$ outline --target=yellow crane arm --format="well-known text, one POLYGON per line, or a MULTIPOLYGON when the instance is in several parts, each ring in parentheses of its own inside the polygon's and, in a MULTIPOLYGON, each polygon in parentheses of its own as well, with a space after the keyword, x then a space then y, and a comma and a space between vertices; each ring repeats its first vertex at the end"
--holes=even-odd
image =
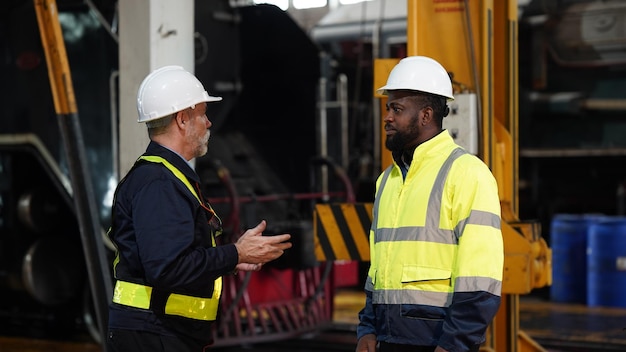
MULTIPOLYGON (((104 232, 100 226, 94 192, 89 171, 81 130, 78 119, 77 108, 67 55, 60 25, 56 0, 34 0, 35 7, 42 44, 45 54, 53 99, 67 159, 75 207, 80 229, 81 238, 94 306, 97 317, 101 341, 106 337, 108 321, 108 305, 111 300, 113 290, 111 281, 110 266, 106 258, 104 242, 102 236, 104 232)), ((108 348, 103 344, 104 352, 108 348)))
POLYGON ((45 54, 48 70, 49 79, 51 86, 56 114, 67 114, 76 113, 77 109, 69 66, 65 47, 58 17, 58 9, 55 0, 34 0, 38 24, 43 47, 45 54))

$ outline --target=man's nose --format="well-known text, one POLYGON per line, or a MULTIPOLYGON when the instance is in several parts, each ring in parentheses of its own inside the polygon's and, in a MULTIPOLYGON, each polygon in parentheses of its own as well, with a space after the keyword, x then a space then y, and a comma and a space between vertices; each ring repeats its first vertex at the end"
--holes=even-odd
POLYGON ((388 111, 386 111, 383 117, 383 121, 386 122, 388 122, 392 120, 393 119, 393 115, 389 109, 388 111))

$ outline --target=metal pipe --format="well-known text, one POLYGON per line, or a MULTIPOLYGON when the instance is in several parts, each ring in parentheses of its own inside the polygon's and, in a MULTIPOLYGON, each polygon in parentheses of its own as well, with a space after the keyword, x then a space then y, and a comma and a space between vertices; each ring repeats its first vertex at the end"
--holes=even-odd
MULTIPOLYGON (((468 0, 464 0, 465 16, 470 53, 470 58, 476 94, 477 96, 477 104, 478 124, 477 128, 479 141, 484 141, 484 133, 483 129, 484 121, 482 105, 482 96, 480 79, 478 71, 478 65, 475 52, 475 43, 473 35, 473 28, 471 20, 470 8, 468 0)), ((485 142, 479 144, 478 155, 484 158, 487 153, 485 151, 485 142)))
MULTIPOLYGON (((312 166, 316 165, 320 165, 321 167, 328 166, 332 167, 335 174, 341 180, 344 185, 346 198, 346 202, 351 203, 355 203, 355 196, 352 185, 344 169, 330 158, 324 158, 320 157, 318 158, 313 158, 311 161, 312 166)), ((329 198, 329 197, 324 197, 325 200, 329 198)), ((328 194, 327 191, 323 193, 328 194)))
POLYGON ((348 80, 346 74, 340 74, 337 79, 337 85, 338 89, 337 94, 337 100, 340 106, 341 126, 341 166, 345 169, 347 169, 349 164, 349 139, 348 126, 349 122, 348 95, 348 80))
POLYGON ((114 31, 113 27, 108 23, 106 19, 94 4, 91 0, 85 0, 86 3, 90 9, 94 14, 98 20, 105 29, 110 35, 116 43, 119 43, 119 39, 117 34, 114 31))
MULTIPOLYGON (((347 197, 347 192, 339 191, 337 192, 323 192, 305 193, 283 194, 260 195, 254 196, 238 196, 238 201, 240 204, 258 202, 271 202, 281 200, 302 200, 325 199, 329 197, 347 197)), ((211 198, 207 198, 210 204, 223 204, 232 201, 232 197, 215 197, 211 198)))
MULTIPOLYGON (((319 113, 319 131, 318 129, 319 137, 319 155, 325 159, 328 155, 328 125, 327 121, 328 117, 327 106, 327 80, 324 76, 320 78, 319 89, 318 107, 319 113)), ((321 189, 324 194, 328 191, 328 172, 327 167, 323 166, 321 169, 322 176, 321 177, 321 189)))
MULTIPOLYGON (((382 120, 381 112, 380 99, 372 95, 372 128, 373 134, 372 138, 373 144, 372 156, 373 160, 372 174, 368 175, 375 179, 381 170, 381 157, 382 153, 381 138, 381 118, 382 120)), ((382 23, 384 20, 382 10, 384 9, 384 5, 381 1, 381 12, 379 18, 375 23, 372 33, 372 60, 374 62, 382 56, 380 54, 382 45, 381 41, 382 23)))
POLYGON ((95 197, 85 155, 83 139, 77 113, 67 115, 59 115, 58 121, 67 157, 74 193, 74 199, 78 220, 87 269, 89 274, 89 279, 92 290, 93 299, 98 318, 101 336, 103 342, 106 337, 108 322, 108 303, 112 298, 112 286, 108 263, 104 250, 104 243, 101 237, 101 229, 97 213, 95 197))
POLYGON ((118 90, 118 86, 116 85, 116 81, 119 76, 119 71, 115 69, 111 74, 109 78, 110 103, 111 119, 112 161, 113 159, 112 168, 113 172, 113 176, 117 182, 120 180, 119 153, 119 147, 118 143, 119 139, 118 122, 118 104, 117 106, 118 96, 117 94, 118 90))

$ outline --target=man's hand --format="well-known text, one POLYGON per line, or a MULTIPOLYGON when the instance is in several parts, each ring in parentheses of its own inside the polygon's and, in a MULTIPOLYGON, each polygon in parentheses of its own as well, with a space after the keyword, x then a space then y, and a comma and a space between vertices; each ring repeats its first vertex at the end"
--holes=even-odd
POLYGON ((262 269, 262 264, 261 264, 240 263, 236 265, 236 271, 240 271, 244 272, 249 271, 260 271, 261 267, 262 269))
POLYGON ((286 242, 291 238, 291 234, 284 234, 273 236, 261 236, 266 227, 266 221, 262 220, 256 227, 249 229, 239 238, 235 244, 238 252, 239 258, 237 269, 243 271, 257 271, 261 269, 262 264, 276 259, 282 255, 285 250, 292 247, 291 242, 286 242))
POLYGON ((377 345, 376 336, 373 334, 366 334, 359 339, 357 345, 356 352, 375 352, 376 350, 376 343, 377 345))

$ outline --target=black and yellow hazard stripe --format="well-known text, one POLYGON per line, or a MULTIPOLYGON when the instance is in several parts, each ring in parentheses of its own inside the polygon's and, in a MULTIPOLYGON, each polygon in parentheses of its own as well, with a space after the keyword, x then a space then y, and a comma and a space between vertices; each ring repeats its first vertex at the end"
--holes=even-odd
POLYGON ((372 219, 372 203, 339 203, 337 204, 318 204, 315 209, 314 216, 315 251, 316 257, 319 261, 348 260, 352 260, 369 261, 370 257, 369 248, 369 235, 372 219))

